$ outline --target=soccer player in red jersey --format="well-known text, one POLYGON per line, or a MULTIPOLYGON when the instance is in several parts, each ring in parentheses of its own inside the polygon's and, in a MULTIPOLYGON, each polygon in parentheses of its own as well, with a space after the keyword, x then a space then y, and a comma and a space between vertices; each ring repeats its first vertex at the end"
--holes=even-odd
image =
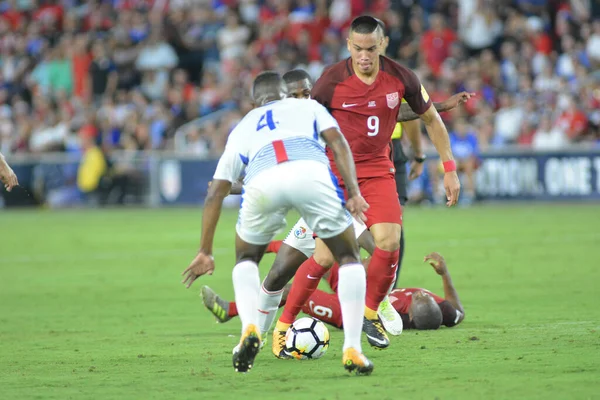
MULTIPOLYGON (((389 341, 377 313, 378 306, 393 285, 399 256, 402 214, 395 183, 393 162, 390 156, 390 141, 396 123, 401 117, 401 99, 404 98, 412 110, 420 115, 446 169, 444 181, 449 207, 457 203, 460 187, 447 131, 429 96, 417 77, 411 70, 380 54, 384 37, 383 32, 376 19, 369 16, 360 16, 352 22, 347 44, 351 57, 335 64, 326 70, 315 84, 311 96, 329 110, 339 123, 352 151, 356 166, 361 192, 370 206, 366 214, 366 223, 374 238, 376 246, 368 269, 365 317, 363 328, 371 345, 380 348, 389 347, 389 341)), ((314 257, 308 260, 303 274, 297 274, 284 311, 273 332, 273 352, 277 357, 283 350, 282 337, 318 284, 319 279, 333 263, 333 256, 322 242, 317 241, 314 257)), ((343 187, 337 169, 332 162, 332 169, 343 187)))
MULTIPOLYGON (((440 297, 428 290, 420 288, 396 288, 389 295, 392 305, 401 316, 404 323, 404 329, 437 329, 441 326, 452 327, 462 322, 465 316, 465 312, 453 283, 444 258, 439 254, 434 252, 426 256, 424 260, 429 262, 436 272, 442 278, 444 290, 444 298, 440 297)), ((341 309, 336 294, 328 293, 317 289, 302 307, 302 311, 307 314, 339 328, 342 327, 341 309)), ((219 322, 226 322, 238 315, 235 302, 228 302, 222 299, 209 287, 205 286, 202 289, 203 301, 208 310, 216 317, 219 322)), ((331 289, 337 293, 337 277, 338 267, 332 267, 325 277, 331 289)), ((280 305, 284 305, 286 300, 284 296, 280 305)))
POLYGON ((0 181, 5 185, 5 189, 10 192, 14 187, 18 186, 18 180, 16 175, 6 161, 3 155, 0 152, 0 181))
MULTIPOLYGON (((283 296, 285 286, 292 278, 298 269, 312 254, 315 248, 315 241, 311 232, 307 232, 305 224, 300 219, 284 241, 274 241, 267 247, 267 252, 276 252, 277 256, 266 278, 264 279, 259 297, 259 326, 263 336, 269 331, 283 296), (302 231, 303 236, 296 236, 302 231)), ((288 90, 288 97, 303 99, 310 99, 313 86, 310 76, 303 70, 297 69, 282 75, 288 90)), ((383 324, 387 331, 392 334, 400 334, 402 327, 402 320, 387 299, 382 302, 379 310, 383 324), (385 323, 392 319, 385 316, 392 314, 400 321, 399 326, 391 326, 385 323)), ((469 100, 471 93, 462 92, 452 96, 442 103, 433 103, 438 111, 448 111, 469 100)), ((357 231, 359 245, 372 255, 375 245, 372 235, 368 230, 357 231)), ((407 103, 403 103, 400 108, 400 121, 416 120, 420 117, 411 110, 407 103)), ((239 182, 232 186, 231 194, 241 194, 243 185, 239 182)), ((280 358, 284 358, 284 354, 279 354, 280 358)), ((301 268, 300 273, 304 273, 301 268)), ((283 335, 280 339, 284 339, 283 335)))

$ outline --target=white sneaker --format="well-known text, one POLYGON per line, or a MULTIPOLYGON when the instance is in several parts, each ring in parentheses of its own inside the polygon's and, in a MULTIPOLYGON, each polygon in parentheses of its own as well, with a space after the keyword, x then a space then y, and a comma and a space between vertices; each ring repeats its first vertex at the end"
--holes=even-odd
POLYGON ((392 335, 397 336, 401 334, 403 330, 403 324, 402 319, 400 315, 394 308, 390 302, 387 295, 382 301, 379 306, 377 312, 380 319, 384 327, 388 333, 392 335))

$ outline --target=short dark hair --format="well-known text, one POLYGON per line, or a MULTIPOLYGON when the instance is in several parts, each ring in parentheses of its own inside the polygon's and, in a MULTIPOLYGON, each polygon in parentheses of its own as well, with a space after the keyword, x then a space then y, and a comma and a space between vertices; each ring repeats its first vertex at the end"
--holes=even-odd
POLYGON ((272 71, 263 71, 254 80, 252 88, 252 98, 256 104, 261 105, 269 101, 277 100, 281 99, 281 92, 286 93, 286 90, 284 82, 280 75, 276 72, 272 71))
POLYGON ((375 32, 378 28, 384 29, 380 25, 377 19, 371 16, 365 15, 356 18, 352 21, 350 31, 361 34, 369 34, 375 32))
POLYGON ((426 302, 419 302, 415 304, 413 302, 412 317, 413 323, 416 329, 423 330, 433 330, 437 329, 441 326, 443 319, 442 313, 440 307, 433 301, 428 301, 426 302))
POLYGON ((288 84, 300 81, 306 79, 310 81, 312 84, 312 80, 310 76, 305 70, 301 69, 296 69, 286 72, 282 77, 286 84, 288 84))
POLYGON ((378 18, 374 18, 377 22, 380 28, 384 31, 385 31, 385 24, 382 20, 378 18))

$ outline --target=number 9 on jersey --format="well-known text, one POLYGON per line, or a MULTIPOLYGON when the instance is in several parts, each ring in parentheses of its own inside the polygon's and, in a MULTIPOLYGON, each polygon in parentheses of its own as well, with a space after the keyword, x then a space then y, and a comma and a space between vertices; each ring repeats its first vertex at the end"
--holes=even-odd
POLYGON ((371 137, 378 135, 379 131, 379 118, 376 116, 369 116, 367 120, 367 124, 368 130, 367 135, 371 137))

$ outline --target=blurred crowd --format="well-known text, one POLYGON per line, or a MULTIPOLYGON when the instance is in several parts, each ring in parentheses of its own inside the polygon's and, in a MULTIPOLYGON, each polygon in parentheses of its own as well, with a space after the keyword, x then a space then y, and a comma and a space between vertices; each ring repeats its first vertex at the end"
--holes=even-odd
POLYGON ((231 129, 251 107, 248 97, 249 84, 257 73, 268 68, 283 72, 295 67, 305 68, 316 79, 324 67, 348 56, 345 41, 350 19, 365 12, 384 20, 390 41, 387 54, 415 70, 436 102, 464 89, 478 94, 460 110, 442 116, 455 137, 469 137, 470 153, 512 144, 541 149, 561 149, 572 143, 600 144, 600 2, 593 0, 277 0, 4 0, 0 3, 0 151, 6 154, 59 151, 81 152, 95 145, 107 154, 116 149, 136 154, 154 149, 176 150, 202 156, 219 156, 231 129))

